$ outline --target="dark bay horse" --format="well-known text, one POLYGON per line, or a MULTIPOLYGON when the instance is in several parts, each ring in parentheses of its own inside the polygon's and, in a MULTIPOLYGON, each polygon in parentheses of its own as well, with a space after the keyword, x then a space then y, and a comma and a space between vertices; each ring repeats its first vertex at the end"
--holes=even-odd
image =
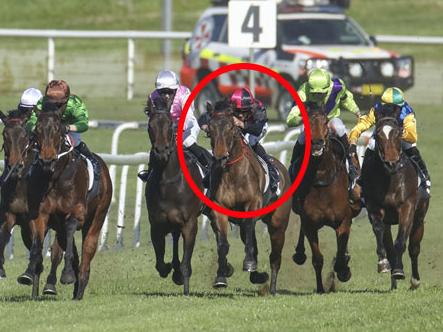
POLYGON ((395 289, 397 285, 397 280, 406 278, 403 269, 402 256, 406 248, 406 242, 409 236, 409 244, 408 249, 412 265, 411 288, 414 289, 420 286, 420 278, 418 270, 418 256, 420 252, 420 245, 424 232, 424 219, 429 206, 429 197, 424 191, 422 187, 418 188, 418 173, 411 160, 402 152, 401 145, 402 131, 397 121, 397 116, 391 112, 386 115, 381 114, 376 116, 375 139, 375 151, 367 150, 362 167, 362 187, 369 218, 376 238, 378 261, 378 272, 386 272, 391 271, 391 289, 395 289), (399 224, 396 241, 393 242, 391 226, 399 224))
MULTIPOLYGON (((352 219, 361 211, 360 202, 351 204, 348 199, 348 176, 344 160, 344 151, 339 141, 331 136, 328 129, 328 119, 323 107, 319 107, 313 104, 306 104, 309 117, 311 132, 311 155, 309 165, 302 182, 293 197, 293 211, 300 216, 301 224, 299 237, 293 260, 300 265, 304 263, 306 259, 304 243, 304 236, 308 239, 312 252, 312 261, 316 275, 317 293, 324 293, 324 288, 322 280, 323 256, 319 248, 318 230, 324 226, 328 226, 336 230, 337 246, 337 251, 334 265, 334 269, 340 281, 345 282, 351 278, 351 271, 348 265, 350 257, 347 250, 347 245, 351 228, 352 219)), ((299 165, 291 165, 291 177, 295 178, 295 172, 299 165)))
MULTIPOLYGON (((149 118, 148 125, 148 132, 152 147, 150 157, 151 157, 152 173, 147 182, 145 190, 145 195, 151 229, 151 239, 154 247, 156 258, 156 268, 162 278, 166 278, 173 268, 174 270, 172 277, 175 284, 184 286, 184 294, 189 295, 189 281, 192 273, 191 260, 198 228, 197 219, 201 212, 202 203, 187 184, 180 167, 177 154, 176 131, 170 111, 170 106, 158 98, 154 103, 150 102, 147 108, 149 118), (165 236, 172 232, 173 242, 173 256, 172 263, 164 263, 165 245, 165 236), (180 234, 183 238, 183 258, 181 264, 178 255, 178 247, 180 234)), ((202 175, 194 159, 186 156, 188 168, 195 182, 202 190, 202 175)))
POLYGON ((65 144, 65 127, 61 121, 61 110, 52 110, 54 105, 50 106, 51 111, 44 109, 48 105, 43 104, 43 110, 39 113, 34 134, 34 138, 38 151, 38 158, 34 164, 29 176, 28 203, 31 221, 30 225, 33 236, 28 269, 20 278, 32 280, 34 298, 38 293, 39 277, 43 267, 42 246, 43 238, 49 226, 56 230, 58 243, 65 251, 65 267, 62 273, 61 282, 66 284, 75 282, 74 289, 74 299, 81 300, 90 276, 90 263, 96 252, 99 234, 111 201, 112 191, 112 185, 107 166, 99 156, 95 155, 100 164, 101 170, 98 190, 95 195, 88 197, 88 184, 89 176, 86 164, 78 154, 65 144), (74 241, 74 234, 77 229, 82 229, 82 256, 80 266, 78 253, 74 241))
MULTIPOLYGON (((207 111, 210 118, 208 128, 213 153, 215 160, 211 176, 211 197, 217 204, 229 209, 240 211, 251 211, 259 209, 265 206, 269 203, 270 196, 269 189, 264 194, 266 177, 264 170, 253 150, 246 144, 240 129, 234 123, 233 112, 229 103, 225 100, 216 102, 214 106, 207 104, 207 111)), ((245 244, 245 258, 243 264, 243 270, 251 272, 250 279, 252 283, 264 283, 268 278, 267 274, 257 272, 257 257, 258 253, 255 232, 256 219, 250 219, 234 220, 216 211, 211 211, 214 217, 213 228, 216 233, 219 266, 214 285, 216 287, 227 287, 226 277, 229 276, 229 265, 227 261, 229 246, 227 235, 229 220, 238 223, 240 227, 241 238, 245 244)), ((277 277, 281 262, 281 254, 285 239, 285 234, 288 224, 291 207, 290 202, 286 202, 277 209, 261 218, 267 226, 271 242, 271 253, 269 258, 272 272, 270 292, 276 294, 277 277)), ((274 159, 273 162, 279 173, 281 190, 283 192, 289 189, 291 183, 286 168, 279 161, 274 159)))
MULTIPOLYGON (((5 278, 6 274, 3 266, 4 262, 4 249, 10 238, 12 229, 16 224, 20 225, 22 238, 27 249, 30 250, 32 245, 32 236, 29 224, 27 197, 28 184, 26 176, 34 159, 35 153, 32 149, 32 142, 30 142, 28 133, 25 128, 25 124, 30 114, 25 114, 15 111, 10 111, 7 116, 0 112, 0 117, 5 126, 2 133, 3 139, 3 148, 5 152, 5 167, 7 168, 5 176, 2 180, 1 196, 2 200, 0 214, 0 278, 5 278)), ((56 295, 56 271, 63 254, 56 237, 51 248, 51 271, 49 275, 43 293, 51 295, 56 295)), ((29 284, 27 279, 23 280, 19 278, 19 282, 22 281, 26 284, 29 284)))

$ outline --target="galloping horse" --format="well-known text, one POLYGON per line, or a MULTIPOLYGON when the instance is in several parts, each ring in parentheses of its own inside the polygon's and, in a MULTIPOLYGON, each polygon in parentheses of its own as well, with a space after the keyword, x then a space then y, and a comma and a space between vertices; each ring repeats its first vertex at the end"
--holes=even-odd
MULTIPOLYGON (((0 278, 5 278, 6 274, 3 266, 4 262, 4 249, 10 238, 12 229, 17 224, 21 226, 21 234, 25 245, 29 251, 32 245, 32 237, 29 222, 27 198, 28 183, 26 175, 34 159, 34 153, 25 125, 29 115, 23 114, 16 111, 10 111, 7 116, 0 112, 0 117, 5 126, 3 132, 3 146, 5 153, 5 166, 8 170, 2 180, 1 196, 2 198, 1 210, 0 247, 0 278)), ((48 277, 44 290, 44 294, 54 295, 57 293, 55 288, 56 280, 56 270, 62 257, 62 251, 55 237, 51 250, 51 271, 48 277)), ((28 284, 27 280, 18 279, 28 284)))
POLYGON ((424 219, 429 206, 429 197, 420 185, 418 189, 418 173, 412 162, 401 150, 401 139, 402 131, 396 119, 398 118, 395 114, 389 113, 377 115, 375 131, 375 151, 367 150, 362 167, 362 187, 369 218, 377 241, 378 272, 387 272, 391 270, 391 289, 395 289, 397 285, 397 280, 406 278, 403 269, 402 256, 405 250, 407 238, 409 237, 409 253, 412 265, 411 289, 415 289, 421 284, 418 269, 418 256, 420 252, 420 245, 424 231, 424 219), (399 224, 397 237, 394 244, 391 231, 391 225, 399 224))
MULTIPOLYGON (((210 117, 208 129, 213 153, 215 160, 211 177, 211 187, 212 197, 216 203, 226 208, 244 211, 252 211, 261 208, 269 203, 270 195, 270 190, 266 188, 266 176, 263 167, 254 152, 245 142, 240 130, 234 123, 232 109, 229 103, 225 100, 216 102, 214 107, 208 103, 207 110, 210 117)), ((216 233, 219 265, 214 285, 216 287, 226 287, 230 268, 226 258, 229 250, 229 244, 227 238, 228 221, 237 222, 240 226, 241 237, 245 245, 246 255, 243 264, 243 270, 251 272, 250 279, 252 283, 264 283, 268 278, 267 273, 257 273, 257 257, 258 253, 255 232, 256 219, 228 220, 228 216, 213 210, 214 221, 212 225, 216 233)), ((288 225, 290 210, 290 202, 286 202, 277 209, 261 218, 267 226, 271 241, 270 263, 272 272, 270 292, 276 294, 277 277, 281 262, 281 254, 285 239, 285 232, 288 225)), ((272 161, 279 171, 280 182, 282 193, 290 188, 290 180, 286 168, 277 160, 272 161)))
POLYGON ((88 198, 88 182, 89 176, 86 164, 79 155, 65 144, 65 126, 62 125, 60 109, 50 111, 45 108, 59 105, 43 105, 43 111, 39 112, 34 135, 34 139, 38 149, 38 159, 34 164, 29 178, 28 199, 29 212, 31 220, 30 226, 33 231, 32 246, 30 252, 30 261, 27 271, 19 278, 31 281, 33 286, 32 297, 38 296, 39 278, 42 268, 42 241, 49 225, 56 230, 58 243, 65 251, 65 267, 62 273, 61 282, 66 284, 75 282, 74 289, 74 299, 81 300, 88 282, 90 271, 90 263, 96 251, 99 234, 111 201, 112 185, 107 166, 99 156, 94 156, 99 160, 101 171, 98 187, 93 195, 88 198), (79 259, 73 236, 77 229, 82 229, 82 259, 79 267, 79 259))
MULTIPOLYGON (((154 247, 156 258, 156 268, 162 278, 166 278, 172 269, 175 269, 172 278, 175 284, 184 286, 184 294, 189 295, 189 281, 192 273, 191 262, 198 226, 197 219, 201 212, 202 203, 189 187, 185 180, 179 164, 177 153, 175 128, 170 111, 170 106, 158 98, 154 103, 150 102, 147 109, 149 118, 148 125, 148 132, 152 147, 151 158, 150 162, 153 168, 145 189, 145 195, 151 229, 151 239, 154 247), (172 232, 173 242, 173 256, 172 263, 164 263, 165 245, 165 236, 172 232), (183 238, 183 258, 181 264, 178 255, 178 242, 181 234, 183 238)), ((188 168, 195 182, 202 188, 202 174, 194 159, 186 155, 188 168)))
MULTIPOLYGON (((348 177, 344 160, 344 151, 339 141, 329 134, 328 121, 324 108, 311 104, 306 104, 309 117, 311 132, 311 158, 304 179, 294 195, 293 200, 293 210, 300 216, 301 224, 299 238, 293 258, 296 264, 301 265, 306 261, 304 242, 304 235, 308 238, 312 252, 312 262, 316 273, 317 293, 324 293, 324 288, 322 280, 323 257, 319 247, 318 230, 326 225, 335 229, 337 241, 337 252, 335 260, 334 269, 340 281, 345 282, 351 278, 351 272, 348 264, 350 257, 347 251, 347 245, 351 228, 352 218, 358 214, 361 208, 359 203, 351 204, 348 199, 348 177)), ((290 169, 291 177, 295 177, 297 165, 293 164, 290 169)))

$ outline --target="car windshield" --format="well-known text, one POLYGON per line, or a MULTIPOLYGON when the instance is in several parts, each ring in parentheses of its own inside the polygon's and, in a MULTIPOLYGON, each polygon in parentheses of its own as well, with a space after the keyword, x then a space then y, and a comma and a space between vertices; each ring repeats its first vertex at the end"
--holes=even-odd
POLYGON ((292 45, 367 45, 370 43, 361 32, 351 21, 344 19, 335 20, 319 19, 295 19, 291 20, 279 20, 280 37, 283 44, 292 45))

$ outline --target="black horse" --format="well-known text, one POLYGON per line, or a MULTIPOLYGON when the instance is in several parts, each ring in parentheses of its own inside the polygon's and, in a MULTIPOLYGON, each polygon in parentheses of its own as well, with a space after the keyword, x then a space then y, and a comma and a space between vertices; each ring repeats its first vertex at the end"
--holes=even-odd
MULTIPOLYGON (((197 219, 201 212, 202 206, 201 202, 188 185, 180 168, 177 154, 175 126, 169 110, 170 106, 159 99, 148 104, 147 113, 149 117, 148 126, 148 132, 152 147, 151 154, 152 175, 148 179, 145 191, 145 195, 151 229, 151 239, 154 247, 156 258, 156 268, 162 278, 166 278, 173 268, 174 270, 172 277, 175 284, 184 286, 184 294, 189 295, 189 281, 192 273, 191 262, 198 226, 197 219), (172 263, 164 263, 165 245, 165 236, 172 232, 173 242, 173 256, 172 263), (183 238, 183 258, 181 264, 178 255, 178 242, 181 234, 183 238)), ((187 165, 194 180, 202 191, 202 175, 194 158, 186 154, 187 165)))
POLYGON ((402 256, 406 247, 406 242, 409 236, 409 253, 412 265, 411 289, 416 289, 420 283, 420 278, 418 270, 418 256, 420 252, 420 245, 424 231, 424 220, 429 204, 429 197, 422 187, 418 187, 418 173, 412 162, 401 149, 401 139, 402 131, 397 120, 398 116, 389 111, 387 114, 380 113, 376 118, 375 139, 376 143, 375 151, 367 150, 362 167, 362 187, 369 218, 377 241, 378 272, 386 272, 391 271, 391 289, 395 289, 397 285, 397 280, 406 278, 403 269, 402 256), (391 225, 399 225, 397 237, 394 244, 391 231, 391 225))

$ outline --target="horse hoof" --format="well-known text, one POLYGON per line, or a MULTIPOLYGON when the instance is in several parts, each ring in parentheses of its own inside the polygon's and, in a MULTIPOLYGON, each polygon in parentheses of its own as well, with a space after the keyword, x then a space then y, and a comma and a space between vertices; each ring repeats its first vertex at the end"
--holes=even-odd
POLYGON ((159 273, 160 277, 165 278, 168 276, 172 269, 172 264, 170 263, 166 263, 168 264, 156 265, 156 268, 159 273))
POLYGON ((341 271, 337 272, 337 277, 340 282, 345 282, 349 281, 352 275, 351 271, 349 267, 347 267, 341 271))
POLYGON ((401 280, 405 279, 405 275, 403 270, 401 269, 394 269, 392 272, 392 277, 397 280, 401 280))
POLYGON ((0 269, 0 281, 2 279, 6 279, 6 274, 4 269, 0 269))
POLYGON ((33 284, 33 276, 30 274, 26 272, 25 272, 17 278, 18 283, 24 285, 28 285, 28 286, 33 284))
POLYGON ((246 259, 243 263, 243 271, 251 272, 255 272, 257 269, 257 262, 255 261, 246 261, 246 259))
POLYGON ((269 280, 269 276, 267 272, 252 272, 250 275, 250 282, 254 284, 262 284, 268 281, 269 280))
POLYGON ((226 276, 227 278, 231 277, 234 273, 234 267, 229 263, 227 263, 227 271, 226 276))
POLYGON ((63 270, 62 273, 60 280, 61 284, 65 285, 72 284, 76 281, 76 279, 74 271, 67 271, 63 270))
POLYGON ((58 294, 57 293, 55 285, 47 283, 44 287, 43 292, 44 295, 50 295, 54 296, 58 294))
POLYGON ((303 253, 296 252, 292 257, 293 261, 298 265, 303 265, 305 262, 307 258, 307 256, 303 253))
POLYGON ((391 271, 391 267, 389 262, 388 259, 384 258, 378 262, 378 273, 386 273, 390 271, 391 271))
POLYGON ((174 271, 172 277, 172 279, 175 284, 180 286, 184 284, 184 280, 183 275, 180 271, 174 271))
POLYGON ((418 279, 416 279, 412 277, 410 282, 411 282, 410 290, 411 288, 411 290, 415 290, 415 289, 419 288, 420 284, 420 280, 418 279))
POLYGON ((213 284, 213 288, 217 288, 215 289, 222 288, 226 288, 228 285, 226 278, 222 276, 217 276, 213 284))

